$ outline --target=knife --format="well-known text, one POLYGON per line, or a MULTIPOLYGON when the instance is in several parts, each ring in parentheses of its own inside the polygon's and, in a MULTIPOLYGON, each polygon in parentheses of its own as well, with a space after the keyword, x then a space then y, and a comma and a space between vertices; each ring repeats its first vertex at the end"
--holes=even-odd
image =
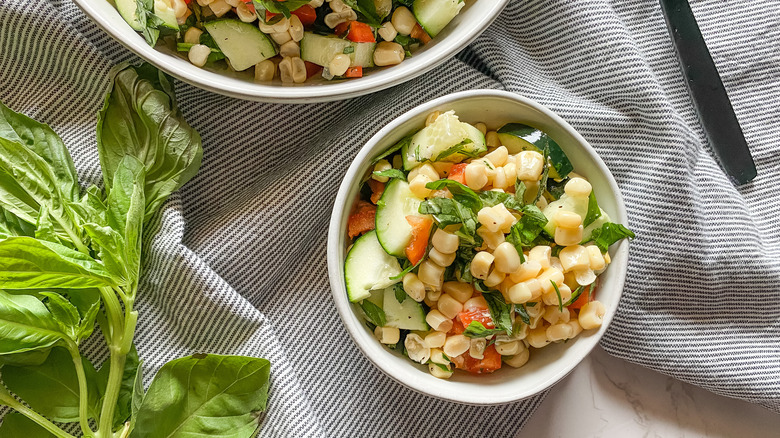
POLYGON ((753 159, 730 101, 687 0, 660 0, 661 5, 686 81, 697 114, 709 143, 724 170, 737 185, 748 183, 756 177, 757 173, 753 159))

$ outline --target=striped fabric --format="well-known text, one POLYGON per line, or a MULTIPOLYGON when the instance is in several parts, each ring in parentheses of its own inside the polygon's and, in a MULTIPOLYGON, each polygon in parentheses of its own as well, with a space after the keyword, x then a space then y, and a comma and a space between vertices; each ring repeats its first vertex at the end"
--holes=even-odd
MULTIPOLYGON (((476 88, 504 88, 538 100, 563 116, 593 144, 612 170, 625 195, 632 229, 640 236, 632 245, 628 281, 617 315, 602 344, 610 353, 722 394, 755 402, 780 412, 780 308, 775 291, 780 275, 780 204, 770 183, 779 177, 780 154, 774 142, 780 137, 780 10, 775 1, 727 2, 709 0, 692 3, 754 155, 760 175, 753 184, 735 188, 713 160, 692 107, 657 3, 637 0, 515 0, 475 44, 425 77, 368 97, 327 104, 288 106, 238 101, 177 83, 180 105, 189 122, 203 135, 205 152, 201 174, 167 203, 146 243, 146 267, 141 292, 138 350, 145 360, 146 382, 165 361, 196 351, 257 355, 273 361, 272 396, 261 437, 433 437, 514 436, 544 397, 504 406, 475 408, 431 399, 398 385, 366 362, 343 329, 330 296, 325 263, 326 230, 337 185, 361 145, 388 121, 424 101, 455 91, 476 88)), ((109 68, 117 62, 136 58, 104 34, 68 0, 3 0, 0 4, 0 98, 11 107, 52 125, 69 146, 84 182, 100 182, 94 134, 95 114, 100 106, 109 68)), ((90 353, 99 363, 106 355, 96 347, 90 353)))

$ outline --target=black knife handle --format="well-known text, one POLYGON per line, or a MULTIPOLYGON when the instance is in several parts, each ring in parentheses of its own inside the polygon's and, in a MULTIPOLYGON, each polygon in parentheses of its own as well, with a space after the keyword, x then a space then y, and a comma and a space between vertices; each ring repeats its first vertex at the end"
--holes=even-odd
POLYGON ((747 183, 756 177, 756 168, 737 118, 691 9, 687 0, 660 0, 667 24, 669 28, 695 108, 708 140, 723 169, 739 184, 747 183))

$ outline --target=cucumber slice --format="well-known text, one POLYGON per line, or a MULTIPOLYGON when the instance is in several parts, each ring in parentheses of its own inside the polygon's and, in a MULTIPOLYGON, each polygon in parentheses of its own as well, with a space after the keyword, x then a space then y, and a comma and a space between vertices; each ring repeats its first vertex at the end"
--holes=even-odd
POLYGON ((357 239, 348 253, 345 262, 345 280, 348 297, 351 302, 358 302, 371 296, 371 291, 388 287, 400 281, 389 279, 403 272, 397 259, 386 253, 380 245, 375 231, 371 231, 357 239))
POLYGON ((173 0, 154 0, 154 14, 163 21, 162 26, 177 32, 179 27, 173 8, 173 0))
POLYGON ((125 21, 136 31, 142 31, 145 26, 139 20, 137 8, 138 8, 138 4, 137 0, 116 0, 115 4, 118 11, 125 21))
POLYGON ((566 154, 556 142, 543 131, 521 123, 509 123, 500 128, 497 132, 500 141, 508 150, 510 154, 515 154, 525 150, 529 150, 536 151, 543 154, 546 145, 549 149, 549 158, 552 165, 549 174, 549 178, 561 179, 565 177, 573 170, 573 166, 566 154))
POLYGON ((474 156, 486 152, 487 148, 484 135, 472 125, 460 121, 453 111, 449 111, 442 114, 430 125, 417 132, 412 138, 410 143, 402 149, 402 156, 405 169, 409 171, 424 161, 438 161, 459 162, 469 156, 474 156), (452 153, 453 148, 460 148, 461 153, 452 153))
POLYGON ((301 57, 304 61, 308 61, 324 67, 329 65, 332 59, 338 54, 345 54, 345 49, 352 62, 350 66, 373 67, 373 54, 377 43, 357 43, 342 39, 332 35, 326 36, 317 34, 310 32, 305 32, 303 38, 300 43, 301 57))
POLYGON ((557 223, 554 218, 558 210, 573 212, 581 216, 583 222, 587 214, 589 198, 585 197, 572 197, 564 193, 559 199, 549 204, 544 208, 543 213, 548 220, 547 224, 545 225, 544 230, 549 235, 554 237, 557 226, 557 223))
POLYGON ((377 205, 376 218, 376 233, 379 242, 387 253, 396 257, 405 257, 405 250, 412 238, 412 229, 405 217, 411 215, 419 216, 419 206, 422 200, 416 197, 411 191, 408 183, 399 179, 393 179, 387 185, 377 205))
POLYGON ((277 54, 276 48, 270 39, 254 25, 233 19, 221 19, 202 23, 204 27, 230 62, 233 69, 237 71, 245 70, 254 65, 277 54))
POLYGON ((388 288, 384 290, 383 308, 386 318, 386 326, 391 327, 396 327, 400 329, 422 331, 427 331, 429 327, 425 319, 426 314, 422 305, 407 296, 401 304, 396 300, 394 288, 388 288))
POLYGON ((412 7, 415 16, 422 27, 431 37, 435 37, 456 16, 465 5, 464 0, 415 0, 412 7))
POLYGON ((606 223, 611 221, 607 213, 600 209, 601 211, 601 216, 596 219, 596 220, 583 229, 583 239, 581 243, 585 243, 591 240, 591 238, 593 231, 602 227, 606 223))

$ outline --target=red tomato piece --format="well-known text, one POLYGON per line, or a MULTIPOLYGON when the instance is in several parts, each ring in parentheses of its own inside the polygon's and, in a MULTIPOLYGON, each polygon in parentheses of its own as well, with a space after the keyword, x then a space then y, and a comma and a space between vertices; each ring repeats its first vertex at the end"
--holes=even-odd
POLYGON ((322 67, 316 64, 312 63, 308 61, 304 61, 306 67, 307 75, 307 79, 308 79, 318 74, 322 71, 322 67))
POLYGON ((362 234, 375 228, 376 206, 361 200, 353 213, 348 217, 348 234, 351 239, 362 234))
POLYGON ((423 44, 427 44, 431 39, 431 38, 424 30, 418 22, 412 30, 410 36, 418 40, 423 44))
POLYGON ((595 298, 595 292, 597 288, 597 284, 592 284, 585 288, 577 299, 566 308, 573 309, 580 309, 589 301, 593 301, 595 298))
POLYGON ((415 265, 422 260, 425 255, 431 230, 433 224, 433 220, 429 218, 410 215, 405 218, 412 228, 412 238, 405 250, 406 257, 412 265, 415 265))
POLYGON ((447 334, 447 335, 451 335, 462 334, 465 330, 465 328, 461 323, 457 317, 453 320, 453 326, 447 334))
POLYGON ((456 368, 464 370, 474 374, 491 373, 501 368, 502 364, 501 356, 496 350, 494 345, 491 345, 485 348, 483 359, 476 359, 471 357, 468 351, 462 355, 452 359, 453 363, 455 364, 456 368))
POLYGON ((467 164, 465 163, 460 163, 452 166, 452 167, 448 175, 448 179, 458 182, 465 185, 466 184, 465 179, 465 171, 467 164))
POLYGON ((363 76, 363 71, 362 66, 356 66, 354 67, 349 67, 347 71, 344 76, 348 78, 359 78, 363 76))
MULTIPOLYGON (((304 27, 309 26, 315 22, 316 18, 316 11, 312 6, 308 5, 304 5, 291 12, 291 14, 296 15, 300 20, 304 27)), ((280 14, 270 12, 266 10, 266 21, 268 21, 280 14)), ((252 0, 250 0, 246 3, 251 3, 252 0)))
POLYGON ((383 193, 385 188, 385 183, 380 182, 370 178, 368 182, 370 189, 371 187, 372 193, 370 198, 372 203, 377 204, 383 193))
POLYGON ((496 328, 493 320, 488 309, 471 309, 471 310, 460 312, 456 317, 461 323, 464 327, 468 327, 472 321, 477 321, 481 323, 485 328, 490 329, 496 328))
POLYGON ((365 23, 354 21, 350 23, 350 29, 347 35, 347 39, 354 42, 361 43, 367 42, 370 43, 375 43, 376 41, 372 27, 365 23))

